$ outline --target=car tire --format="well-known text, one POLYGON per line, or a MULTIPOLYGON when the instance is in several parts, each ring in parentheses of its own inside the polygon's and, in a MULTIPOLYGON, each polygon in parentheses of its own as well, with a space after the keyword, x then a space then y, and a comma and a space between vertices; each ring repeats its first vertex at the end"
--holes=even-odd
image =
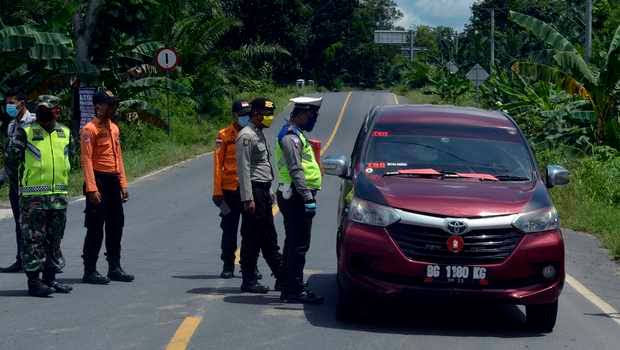
POLYGON ((557 320, 558 306, 558 301, 548 304, 526 305, 526 322, 529 329, 533 331, 544 333, 548 333, 552 332, 557 320))

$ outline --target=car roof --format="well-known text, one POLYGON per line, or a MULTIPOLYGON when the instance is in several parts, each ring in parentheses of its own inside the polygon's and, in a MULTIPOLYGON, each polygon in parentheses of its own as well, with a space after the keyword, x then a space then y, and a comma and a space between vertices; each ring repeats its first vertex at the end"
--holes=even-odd
POLYGON ((470 107, 461 107, 445 105, 386 105, 377 107, 375 111, 374 118, 375 123, 380 125, 391 124, 406 124, 410 123, 442 126, 443 125, 460 125, 472 127, 507 128, 515 128, 514 122, 504 113, 497 111, 491 111, 470 107))

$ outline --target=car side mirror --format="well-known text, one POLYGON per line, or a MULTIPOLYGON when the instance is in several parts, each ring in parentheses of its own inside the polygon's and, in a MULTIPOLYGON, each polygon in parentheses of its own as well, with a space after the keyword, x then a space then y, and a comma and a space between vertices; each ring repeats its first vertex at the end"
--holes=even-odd
POLYGON ((348 174, 349 159, 345 156, 341 155, 339 156, 328 156, 322 159, 321 163, 326 174, 346 178, 348 174))
POLYGON ((561 186, 569 184, 570 180, 570 172, 562 166, 556 165, 548 165, 547 168, 546 180, 546 184, 548 188, 552 188, 557 186, 561 186))

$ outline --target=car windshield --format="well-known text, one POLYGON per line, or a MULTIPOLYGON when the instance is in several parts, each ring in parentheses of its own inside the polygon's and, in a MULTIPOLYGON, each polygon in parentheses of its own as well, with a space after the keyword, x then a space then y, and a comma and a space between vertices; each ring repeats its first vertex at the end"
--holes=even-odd
POLYGON ((488 179, 488 175, 500 181, 530 181, 533 176, 533 164, 528 149, 520 137, 509 137, 502 139, 497 137, 489 138, 478 138, 467 135, 462 136, 456 135, 442 136, 436 132, 430 135, 426 134, 395 134, 389 131, 380 130, 372 133, 367 149, 364 165, 367 173, 409 176, 414 175, 418 176, 440 174, 478 174, 481 180, 488 179))

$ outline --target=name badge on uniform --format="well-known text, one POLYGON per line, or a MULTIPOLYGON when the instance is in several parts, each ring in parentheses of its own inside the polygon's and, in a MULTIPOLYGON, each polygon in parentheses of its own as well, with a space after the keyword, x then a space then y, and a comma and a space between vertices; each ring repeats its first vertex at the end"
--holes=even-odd
POLYGON ((63 129, 57 129, 56 131, 59 138, 64 138, 66 137, 65 133, 63 129))

